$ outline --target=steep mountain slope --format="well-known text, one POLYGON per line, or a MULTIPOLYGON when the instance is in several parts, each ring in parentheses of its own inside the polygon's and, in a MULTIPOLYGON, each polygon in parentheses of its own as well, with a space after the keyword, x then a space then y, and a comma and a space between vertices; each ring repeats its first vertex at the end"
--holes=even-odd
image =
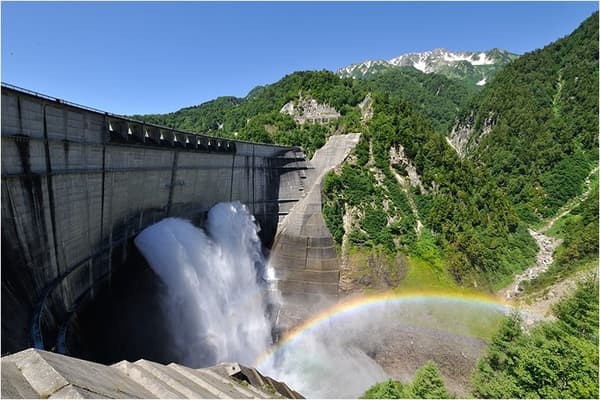
POLYGON ((427 74, 410 67, 389 68, 381 73, 367 75, 363 79, 370 90, 388 93, 392 99, 397 99, 409 102, 421 113, 429 118, 436 131, 447 133, 455 122, 458 111, 465 107, 470 98, 477 91, 474 87, 459 80, 448 78, 440 74, 427 74))
MULTIPOLYGON (((520 221, 503 191, 496 186, 486 170, 478 168, 469 160, 461 160, 440 134, 435 133, 430 124, 406 102, 390 100, 385 94, 376 93, 374 97, 374 116, 356 149, 355 154, 340 170, 325 179, 323 187, 325 218, 336 240, 341 243, 347 240, 350 248, 373 254, 393 255, 398 252, 423 262, 439 276, 446 276, 463 285, 489 288, 502 286, 510 281, 512 273, 523 269, 532 262, 535 254, 535 244, 520 221), (351 220, 352 224, 343 224, 347 220, 351 220)), ((390 279, 402 271, 394 271, 393 261, 390 265, 390 279)))
POLYGON ((368 61, 351 65, 340 69, 336 72, 342 77, 362 78, 376 74, 398 67, 412 67, 425 73, 436 73, 461 80, 473 86, 477 85, 482 86, 486 84, 496 72, 519 56, 504 50, 497 49, 481 52, 453 52, 442 48, 419 53, 409 53, 387 60, 368 61))
MULTIPOLYGON (((342 118, 334 130, 347 130, 352 126, 356 127, 359 116, 356 104, 370 91, 380 91, 389 94, 391 98, 409 101, 428 118, 437 131, 447 133, 454 122, 457 112, 465 106, 469 98, 475 93, 475 89, 461 81, 450 79, 438 74, 426 74, 409 67, 399 67, 355 81, 339 78, 328 72, 295 72, 270 85, 255 87, 245 98, 223 97, 195 106, 185 108, 166 114, 134 115, 133 118, 189 131, 213 134, 218 136, 243 138, 269 142, 283 140, 282 144, 294 144, 292 140, 285 139, 298 135, 292 133, 276 138, 278 131, 295 128, 300 128, 299 124, 292 124, 289 118, 278 115, 283 106, 291 101, 297 101, 303 94, 315 98, 318 102, 332 106, 342 113, 342 118)), ((323 136, 318 131, 332 131, 303 126, 304 130, 308 129, 318 136, 323 136)), ((305 132, 299 136, 306 136, 305 132)))
MULTIPOLYGON (((468 89, 441 76, 427 75, 404 68, 371 80, 342 79, 329 72, 301 72, 288 75, 277 83, 256 89, 245 99, 221 98, 212 103, 179 111, 168 116, 167 123, 177 124, 187 122, 199 126, 223 126, 214 133, 252 140, 302 146, 309 155, 324 144, 327 137, 334 133, 363 132, 363 137, 350 161, 343 166, 339 179, 332 176, 324 183, 326 200, 325 213, 329 228, 340 243, 345 237, 353 249, 363 254, 393 260, 398 255, 391 268, 396 271, 407 254, 437 269, 451 281, 487 287, 505 284, 513 272, 523 270, 535 254, 534 243, 518 220, 505 195, 493 185, 485 170, 477 170, 470 161, 460 160, 441 134, 434 129, 435 123, 449 122, 451 113, 468 95, 468 89), (326 104, 340 112, 340 118, 325 122, 300 122, 284 111, 306 106, 309 97, 311 103, 326 104), (436 106, 436 101, 446 108, 445 120, 432 113, 431 121, 419 112, 436 106), (370 121, 360 107, 373 109, 370 121), (420 98, 423 102, 416 106, 406 101, 420 98), (350 216, 351 224, 344 228, 344 216, 350 216), (194 113, 210 113, 193 119, 194 113)), ((402 274, 398 273, 390 282, 397 282, 402 274)))
MULTIPOLYGON (((471 77, 470 83, 415 69, 413 64, 429 72, 426 55, 395 60, 412 66, 399 66, 386 62, 372 62, 356 68, 362 79, 341 78, 327 71, 293 73, 274 84, 255 88, 244 99, 224 98, 164 116, 148 116, 190 129, 252 140, 302 146, 309 155, 333 133, 362 132, 357 148, 339 168, 325 176, 322 187, 324 219, 342 253, 340 288, 344 291, 393 288, 413 290, 436 289, 464 292, 466 286, 489 292, 498 290, 535 262, 537 246, 527 229, 541 225, 544 218, 560 214, 560 207, 580 193, 587 175, 598 162, 598 16, 597 12, 569 36, 511 62, 504 68, 478 90, 470 68, 498 68, 488 62, 494 55, 438 53, 436 57, 446 62, 439 70, 471 77), (320 121, 293 113, 298 109, 334 109, 340 117, 320 121), (448 138, 443 134, 457 115, 459 119, 448 138)), ((597 396, 597 328, 590 338, 574 337, 597 326, 597 306, 597 296, 597 283, 593 291, 558 312, 558 324, 541 326, 524 338, 517 323, 493 340, 489 356, 482 362, 476 382, 476 395, 499 397, 552 396, 597 396), (522 384, 544 386, 544 392, 520 388, 522 384), (564 359, 569 370, 581 373, 564 377, 564 359), (572 391, 561 388, 572 383, 572 391), (592 388, 589 392, 574 390, 592 388)), ((598 245, 598 173, 592 177, 590 196, 556 223, 557 235, 564 240, 547 272, 529 283, 530 288, 538 289, 597 263, 598 245)))
POLYGON ((363 92, 359 94, 351 92, 359 87, 348 81, 341 80, 332 73, 325 71, 305 71, 289 74, 274 84, 256 87, 245 98, 223 97, 202 104, 198 106, 185 108, 169 114, 137 115, 132 117, 144 120, 149 120, 199 132, 220 130, 220 135, 227 136, 244 128, 247 124, 249 119, 259 114, 279 111, 284 104, 299 97, 301 91, 312 96, 321 103, 327 103, 338 109, 347 104, 356 105, 364 96, 363 92))
POLYGON ((534 52, 526 54, 507 66, 473 100, 463 113, 449 138, 459 152, 489 169, 500 187, 508 193, 512 203, 516 204, 520 216, 531 222, 552 215, 569 199, 581 192, 583 181, 597 160, 598 134, 598 14, 595 13, 570 35, 534 52))

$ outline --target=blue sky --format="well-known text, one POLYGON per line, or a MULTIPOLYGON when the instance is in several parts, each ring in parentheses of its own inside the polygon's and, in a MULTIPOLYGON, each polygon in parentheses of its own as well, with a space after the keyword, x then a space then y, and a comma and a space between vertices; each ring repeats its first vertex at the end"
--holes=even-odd
POLYGON ((458 3, 454 2, 316 3, 161 3, 155 2, 55 3, 1 2, 2 9, 2 81, 82 104, 121 114, 168 112, 225 95, 243 96, 255 86, 271 83, 296 70, 334 70, 352 63, 372 59, 388 59, 404 53, 443 47, 452 50, 485 50, 497 47, 521 54, 541 47, 572 32, 582 21, 598 9, 598 3, 552 2, 458 3))

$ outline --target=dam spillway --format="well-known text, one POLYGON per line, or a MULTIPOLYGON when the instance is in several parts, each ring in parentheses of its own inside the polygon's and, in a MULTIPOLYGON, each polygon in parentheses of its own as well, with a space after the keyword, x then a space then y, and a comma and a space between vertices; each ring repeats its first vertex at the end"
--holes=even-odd
POLYGON ((1 137, 2 167, 2 354, 10 353, 32 346, 64 352, 69 345, 70 323, 82 306, 93 301, 99 291, 121 267, 132 251, 132 238, 146 227, 168 216, 197 219, 217 202, 236 200, 246 204, 260 225, 262 243, 269 247, 274 239, 279 221, 303 195, 303 183, 310 166, 299 148, 250 143, 194 134, 138 121, 92 109, 3 84, 1 137))

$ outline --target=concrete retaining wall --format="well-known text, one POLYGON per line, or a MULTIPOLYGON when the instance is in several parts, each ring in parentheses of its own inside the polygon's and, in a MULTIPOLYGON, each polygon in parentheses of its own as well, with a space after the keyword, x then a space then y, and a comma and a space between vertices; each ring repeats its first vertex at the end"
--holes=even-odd
POLYGON ((94 291, 127 257, 128 245, 132 237, 149 225, 167 216, 196 217, 218 202, 236 200, 246 203, 262 227, 261 237, 267 246, 273 241, 279 218, 301 197, 305 163, 300 149, 248 143, 195 135, 158 126, 149 125, 3 85, 1 141, 2 189, 2 353, 13 352, 32 345, 52 349, 61 333, 61 325, 80 303, 94 298, 94 291))

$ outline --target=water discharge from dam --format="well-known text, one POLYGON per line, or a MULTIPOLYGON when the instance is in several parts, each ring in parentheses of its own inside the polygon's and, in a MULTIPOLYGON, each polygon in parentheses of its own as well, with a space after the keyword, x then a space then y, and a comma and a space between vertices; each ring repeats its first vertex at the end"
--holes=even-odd
POLYGON ((273 292, 269 290, 271 274, 265 263, 254 219, 242 203, 219 203, 208 212, 204 232, 187 221, 170 217, 147 228, 135 239, 135 243, 152 268, 167 286, 168 294, 165 305, 168 324, 172 331, 175 350, 184 364, 198 367, 233 361, 249 365, 271 345, 271 325, 267 313, 272 302, 273 292))
MULTIPOLYGON (((178 358, 187 365, 201 367, 223 362, 236 362, 253 366, 268 353, 272 345, 272 325, 270 314, 279 301, 276 290, 272 287, 274 274, 265 261, 257 233, 259 229, 245 206, 237 202, 216 204, 208 213, 203 230, 182 219, 168 218, 145 229, 135 240, 136 245, 151 267, 166 285, 168 294, 164 299, 165 313, 178 358)), ((264 364, 261 371, 277 378, 288 378, 299 384, 299 390, 310 396, 319 394, 355 396, 371 384, 388 376, 365 352, 342 339, 336 340, 319 335, 314 337, 301 359, 273 358, 276 362, 264 364), (305 362, 311 358, 321 360, 319 364, 305 362)))
MULTIPOLYGON (((415 364, 419 367, 429 359, 448 355, 448 369, 464 375, 452 354, 457 354, 466 368, 473 365, 481 353, 484 343, 459 327, 480 324, 475 329, 494 324, 504 313, 501 306, 477 300, 423 295, 392 295, 363 297, 337 304, 306 321, 283 336, 279 343, 273 343, 274 315, 280 307, 286 307, 278 295, 274 271, 265 260, 255 220, 243 204, 236 202, 216 204, 208 213, 202 230, 184 219, 168 218, 151 226, 138 235, 135 244, 167 288, 167 295, 162 297, 162 305, 174 352, 180 362, 193 367, 205 367, 221 362, 236 362, 257 368, 264 374, 285 382, 304 396, 326 398, 352 398, 360 396, 371 385, 389 378, 387 371, 393 370, 396 378, 412 379, 415 364), (458 330, 448 331, 448 326, 453 324, 458 330)), ((437 362, 444 369, 443 358, 437 362)))

